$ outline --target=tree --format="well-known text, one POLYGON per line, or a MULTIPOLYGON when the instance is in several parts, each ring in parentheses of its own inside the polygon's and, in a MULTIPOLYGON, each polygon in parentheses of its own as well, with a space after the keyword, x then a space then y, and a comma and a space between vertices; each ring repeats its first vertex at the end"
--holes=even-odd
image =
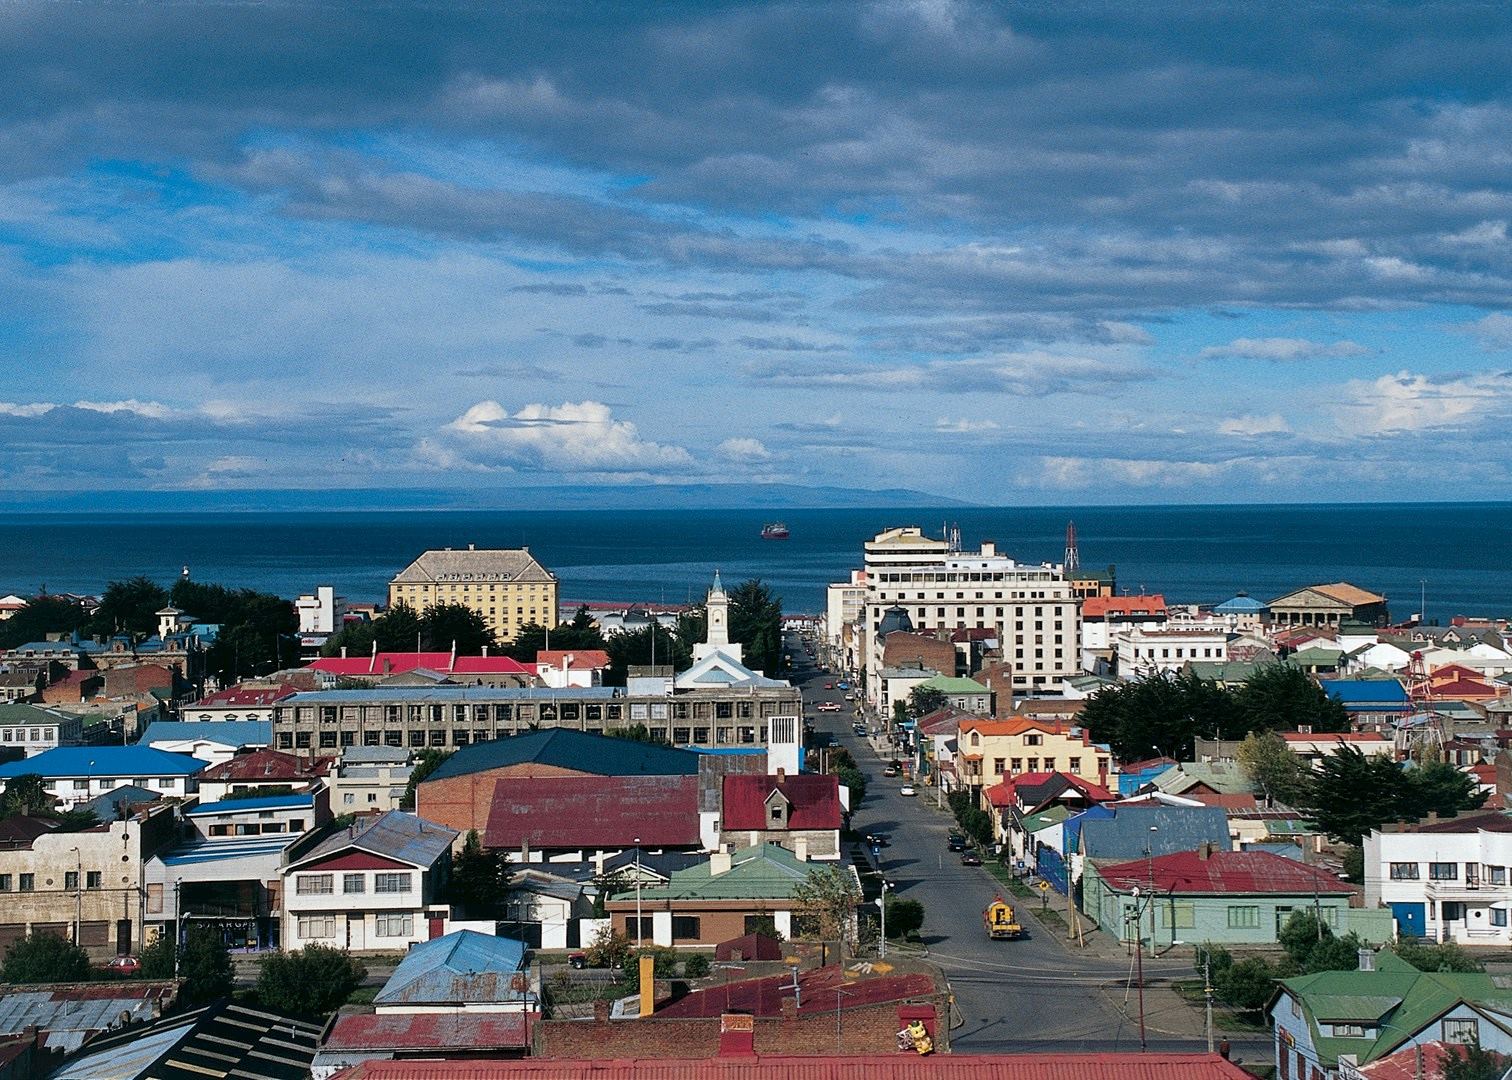
POLYGON ((1105 688, 1090 697, 1080 719, 1098 741, 1108 742, 1117 756, 1126 761, 1158 756, 1190 757, 1195 736, 1237 738, 1245 734, 1233 710, 1231 695, 1213 683, 1187 673, 1162 673, 1105 688))
POLYGON ((169 593, 161 586, 143 575, 125 581, 111 582, 103 594, 92 625, 101 634, 127 633, 135 638, 147 637, 156 632, 158 625, 157 612, 168 605, 170 598, 169 593))
POLYGON ((614 931, 611 925, 606 924, 600 928, 594 940, 584 952, 588 966, 596 968, 618 968, 622 966, 632 950, 632 944, 626 935, 614 931))
POLYGON ((471 918, 497 918, 509 887, 511 874, 508 861, 499 851, 483 849, 477 829, 468 831, 462 851, 453 862, 450 889, 453 902, 462 906, 471 918))
POLYGON ((707 976, 711 968, 711 962, 709 956, 703 953, 696 953, 683 960, 683 975, 688 978, 701 978, 707 976))
POLYGON ((836 774, 840 783, 850 790, 850 800, 849 805, 852 813, 858 808, 864 798, 867 788, 867 780, 865 774, 853 765, 841 765, 836 768, 836 774))
POLYGON ((1432 813, 1442 816, 1452 816, 1465 810, 1478 809, 1485 803, 1488 793, 1477 790, 1477 780, 1446 762, 1422 765, 1406 773, 1408 781, 1408 798, 1403 810, 1403 818, 1418 820, 1432 813))
POLYGON ((683 671, 691 662, 692 651, 675 635, 656 622, 644 629, 617 634, 607 640, 606 648, 611 664, 605 675, 605 685, 625 686, 629 667, 654 665, 660 667, 667 666, 683 671))
POLYGON ((856 907, 863 898, 853 870, 847 865, 817 867, 792 889, 792 897, 815 936, 825 940, 834 939, 844 943, 850 938, 856 907))
POLYGON ((1217 995, 1224 1003, 1242 1011, 1255 1012, 1263 1008, 1271 996, 1276 975, 1272 967, 1264 958, 1256 956, 1234 961, 1220 972, 1214 971, 1214 985, 1217 995))
POLYGON ((219 584, 180 580, 172 587, 171 602, 200 621, 220 625, 220 630, 215 641, 207 648, 206 667, 226 681, 283 667, 299 657, 295 639, 298 629, 298 615, 292 603, 282 597, 249 589, 230 588, 219 584))
POLYGON ((911 934, 918 932, 922 927, 925 915, 924 907, 919 901, 911 899, 899 899, 889 897, 886 907, 887 934, 889 938, 905 939, 911 934))
POLYGON ((747 666, 773 676, 780 674, 784 667, 781 600, 758 578, 752 578, 741 583, 729 592, 729 639, 742 645, 744 662, 747 666))
POLYGON ((920 685, 913 688, 910 692, 908 702, 908 710, 914 720, 944 707, 948 704, 948 698, 944 691, 937 688, 920 685))
POLYGON ((1386 756, 1366 756, 1357 746, 1340 746, 1321 761, 1303 810, 1311 816, 1321 831, 1339 843, 1357 844, 1373 829, 1400 818, 1408 804, 1409 782, 1401 767, 1386 756))
POLYGON ((603 734, 607 737, 617 738, 629 741, 653 744, 663 744, 664 740, 659 732, 654 732, 646 725, 641 722, 629 725, 605 729, 603 734))
POLYGON ((1430 943, 1404 936, 1390 946, 1399 957, 1420 971, 1429 973, 1444 972, 1479 972, 1484 970, 1484 964, 1453 942, 1439 943, 1430 943))
POLYGON ((504 647, 505 654, 525 664, 533 664, 539 652, 547 649, 572 651, 605 650, 605 639, 585 605, 581 606, 570 621, 559 624, 549 630, 542 624, 531 622, 521 627, 512 642, 504 647))
POLYGON ((1336 937, 1331 928, 1312 911, 1298 911, 1293 913, 1278 933, 1278 940, 1301 973, 1307 973, 1332 970, 1344 971, 1357 969, 1360 949, 1364 944, 1353 931, 1342 937, 1336 937))
POLYGON ((325 657, 340 657, 344 648, 348 657, 369 656, 373 650, 375 639, 375 622, 363 620, 348 623, 340 630, 328 638, 321 648, 321 655, 325 657))
POLYGON ((1233 695, 1233 705, 1242 728, 1251 732, 1296 729, 1309 726, 1315 733, 1350 731, 1350 719, 1341 702, 1329 696, 1306 672, 1292 665, 1278 662, 1261 665, 1233 695))
POLYGON ((1441 1075, 1442 1080, 1501 1080, 1512 1058, 1482 1048, 1477 1038, 1460 1053, 1460 1048, 1452 1046, 1446 1047, 1446 1056, 1443 1061, 1441 1075))
POLYGON ((1267 799, 1286 805, 1295 805, 1306 800, 1313 777, 1310 769, 1302 759, 1288 749, 1283 739, 1272 731, 1255 731, 1244 738, 1236 753, 1237 760, 1249 778, 1261 791, 1267 799))
POLYGON ((27 983, 79 982, 90 978, 90 962, 85 950, 52 933, 37 933, 18 939, 7 948, 0 977, 4 982, 27 983))
POLYGON ((162 934, 141 953, 142 974, 149 979, 170 979, 178 975, 185 980, 180 993, 180 1002, 191 1006, 213 1001, 230 994, 234 980, 229 952, 219 931, 212 927, 191 925, 186 932, 182 960, 178 959, 178 944, 174 934, 162 934))
POLYGON ((405 601, 398 601, 386 613, 375 620, 373 625, 374 641, 379 651, 408 652, 417 650, 423 636, 423 628, 420 616, 405 601))
POLYGON ((455 751, 445 751, 433 748, 428 748, 421 751, 412 770, 403 796, 402 796, 399 809, 413 811, 415 807, 417 786, 439 768, 451 755, 455 751))
POLYGON ((9 649, 32 642, 46 640, 49 634, 70 634, 89 623, 90 616, 78 603, 59 597, 44 595, 30 599, 25 606, 0 624, 0 648, 9 649))
POLYGON ((496 649, 498 644, 495 634, 482 614, 472 608, 460 604, 440 603, 427 609, 421 619, 423 637, 430 649, 437 651, 450 651, 454 646, 458 655, 480 655, 485 648, 496 649))
POLYGON ((299 951, 272 953, 263 960, 257 983, 258 999, 262 1006, 274 1012, 294 1017, 318 1017, 337 1009, 367 976, 366 967, 344 950, 322 945, 308 945, 299 951))
POLYGON ((6 780, 3 793, 0 797, 0 818, 25 813, 35 815, 49 816, 53 813, 55 800, 47 791, 42 776, 30 773, 15 776, 6 780))

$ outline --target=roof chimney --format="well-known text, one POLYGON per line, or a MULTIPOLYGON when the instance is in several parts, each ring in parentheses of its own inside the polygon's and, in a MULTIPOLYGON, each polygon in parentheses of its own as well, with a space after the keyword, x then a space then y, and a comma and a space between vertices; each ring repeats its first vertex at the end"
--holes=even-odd
POLYGON ((475 551, 476 547, 475 543, 468 543, 468 551, 475 551))
POLYGON ((1363 971, 1372 971, 1376 970, 1375 963, 1375 954, 1373 950, 1367 947, 1363 947, 1358 950, 1358 970, 1363 971))
POLYGON ((341 658, 343 659, 347 659, 347 654, 348 650, 347 646, 343 645, 340 650, 341 658))
POLYGON ((779 766, 776 771, 776 781, 779 786, 785 782, 786 776, 784 767, 779 766))
POLYGON ((710 877, 716 877, 729 872, 732 868, 732 858, 730 853, 726 851, 717 851, 710 856, 710 877))
POLYGON ((1199 847, 1197 852, 1199 859, 1205 861, 1211 858, 1214 850, 1214 844, 1210 841, 1204 841, 1199 847))

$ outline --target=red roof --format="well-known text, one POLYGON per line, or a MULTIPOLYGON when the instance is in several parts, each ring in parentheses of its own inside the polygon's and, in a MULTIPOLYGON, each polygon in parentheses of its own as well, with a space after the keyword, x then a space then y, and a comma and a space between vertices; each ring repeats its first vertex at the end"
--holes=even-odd
POLYGON ((384 675, 399 674, 422 668, 444 674, 514 674, 534 676, 533 670, 506 656, 454 656, 449 652, 380 652, 375 655, 356 657, 327 657, 314 661, 306 669, 341 676, 384 675))
POLYGON ((1205 806, 1216 807, 1233 811, 1254 811, 1259 808, 1254 794, 1240 793, 1193 793, 1182 797, 1192 799, 1205 806))
POLYGON ((1317 892, 1333 894, 1350 893, 1356 890, 1325 871, 1273 853, 1261 851, 1214 851, 1205 859, 1195 850, 1156 857, 1152 860, 1141 859, 1098 867, 1098 874, 1113 888, 1123 891, 1135 886, 1148 887, 1152 867, 1156 891, 1169 894, 1259 894, 1292 895, 1317 892))
POLYGON ((322 1046, 322 1051, 393 1050, 415 1050, 444 1049, 458 1051, 524 1047, 530 1044, 530 1026, 536 1018, 533 1013, 382 1013, 339 1016, 322 1046))
POLYGON ((726 1080, 914 1080, 921 1077, 937 1077, 943 1080, 1227 1080, 1252 1080, 1251 1074, 1216 1054, 1153 1053, 962 1055, 932 1055, 898 1054, 834 1057, 767 1055, 720 1059, 640 1059, 560 1060, 542 1059, 450 1061, 396 1060, 367 1061, 337 1076, 342 1080, 489 1080, 519 1076, 603 1080, 700 1080, 710 1077, 726 1080))
POLYGON ((536 666, 546 666, 560 669, 570 656, 570 670, 594 670, 607 668, 611 663, 606 650, 541 650, 536 653, 536 666))
MULTIPOLYGON (((857 980, 847 974, 840 965, 829 965, 799 975, 800 1000, 799 1015, 834 1013, 838 996, 841 1010, 932 995, 936 988, 932 977, 924 974, 888 975, 857 980)), ((737 1012, 760 1016, 781 1016, 783 998, 793 997, 791 973, 732 983, 690 993, 656 1012, 656 1018, 717 1017, 724 1013, 737 1012)))
POLYGON ((206 781, 232 781, 249 782, 254 781, 272 783, 310 780, 327 774, 331 759, 304 759, 292 754, 270 749, 264 749, 235 756, 200 773, 198 779, 202 783, 206 781))
POLYGON ((1158 615, 1165 614, 1167 607, 1162 594, 1135 596, 1089 597, 1082 600, 1082 614, 1084 619, 1106 617, 1110 615, 1158 615))
POLYGON ((1449 699, 1486 698, 1499 696, 1498 691, 1488 683, 1475 679, 1461 678, 1449 682, 1433 685, 1432 692, 1437 697, 1449 699))
POLYGON ((1326 742, 1365 743, 1392 743, 1391 737, 1378 732, 1332 732, 1306 733, 1289 731, 1280 733, 1284 741, 1292 743, 1322 743, 1326 742))
MULTIPOLYGON (((1409 1046, 1367 1065, 1357 1067, 1357 1071, 1369 1080, 1415 1080, 1419 1077, 1441 1077, 1450 1050, 1443 1042, 1428 1042, 1418 1046, 1409 1046)), ((1452 1051, 1458 1056, 1460 1048, 1455 1046, 1452 1051)))
MULTIPOLYGON (((1075 775, 1061 772, 1036 772, 1015 775, 1011 779, 987 789, 988 799, 994 807, 1010 807, 1015 805, 1019 792, 1043 786, 1058 777, 1063 780, 1073 789, 1093 802, 1111 802, 1117 797, 1106 788, 1075 775)), ((1062 791, 1048 797, 1052 800, 1061 796, 1062 791)))
POLYGON ((698 789, 697 775, 637 776, 513 777, 497 781, 484 838, 487 847, 517 849, 527 843, 533 848, 619 848, 639 844, 649 847, 687 847, 700 845, 698 789))
POLYGON ((789 802, 787 829, 835 830, 842 826, 838 776, 823 774, 801 774, 782 778, 770 775, 725 775, 723 782, 722 828, 729 830, 763 830, 771 827, 767 799, 779 789, 789 802))
POLYGON ((187 708, 224 707, 253 707, 270 705, 277 701, 294 693, 295 689, 290 686, 282 685, 275 688, 260 688, 248 689, 232 687, 207 695, 187 708))
POLYGON ((1505 833, 1512 833, 1512 818, 1500 811, 1484 811, 1406 827, 1406 831, 1436 833, 1471 833, 1482 831, 1505 833))

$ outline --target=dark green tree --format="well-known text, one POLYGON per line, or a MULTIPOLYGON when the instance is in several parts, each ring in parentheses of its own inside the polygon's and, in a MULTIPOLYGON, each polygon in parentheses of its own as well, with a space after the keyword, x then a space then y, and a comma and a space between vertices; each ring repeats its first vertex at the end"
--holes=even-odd
POLYGON ((175 966, 178 961, 178 975, 185 981, 180 993, 180 1003, 191 1006, 207 1003, 229 995, 233 986, 233 973, 229 952, 219 931, 213 927, 190 925, 186 931, 182 959, 178 960, 177 942, 174 935, 164 933, 141 953, 142 976, 152 979, 171 979, 176 975, 175 966))
POLYGON ((77 603, 58 597, 45 595, 32 598, 9 619, 0 623, 0 648, 9 649, 32 642, 46 640, 49 634, 67 635, 86 626, 90 619, 88 613, 77 603))
POLYGON ((40 933, 26 936, 15 941, 7 948, 0 977, 4 982, 24 983, 80 982, 90 978, 90 964, 86 951, 56 934, 40 933))
POLYGON ((27 773, 6 779, 3 792, 0 796, 0 817, 8 817, 26 812, 33 815, 52 816, 54 809, 55 800, 47 791, 41 775, 27 773))
POLYGON ((839 782, 850 790, 850 806, 852 813, 859 807, 866 794, 867 786, 867 780, 865 774, 853 765, 841 765, 836 768, 836 774, 839 782))
POLYGON ((705 605, 700 604, 681 611, 678 616, 674 633, 691 654, 694 646, 705 641, 707 634, 707 614, 705 605))
POLYGON ((1501 1054, 1482 1048, 1478 1039, 1463 1048, 1448 1047, 1440 1075, 1443 1080, 1501 1080, 1512 1060, 1501 1054))
POLYGON ((374 640, 379 651, 392 652, 415 652, 418 645, 423 647, 424 629, 419 615, 407 604, 400 600, 373 623, 374 640))
POLYGON ((1399 820, 1408 804, 1409 782, 1402 768, 1388 757, 1366 755, 1356 746, 1342 746, 1320 762, 1307 803, 1301 808, 1316 822, 1319 829, 1337 842, 1357 845, 1372 830, 1388 822, 1399 820))
POLYGON ((461 853, 454 859, 449 889, 453 902, 463 907, 471 918, 498 918, 503 909, 505 897, 509 888, 511 872, 508 861, 499 851, 483 849, 477 829, 468 831, 461 853))
POLYGON ((917 933, 923 926, 925 915, 925 909, 919 901, 911 899, 900 899, 889 897, 886 910, 887 936, 891 938, 906 939, 910 934, 917 933))
POLYGON ((758 578, 751 578, 729 591, 729 633, 731 641, 740 643, 743 647, 743 658, 747 666, 773 676, 779 676, 784 667, 781 600, 758 578))
POLYGON ((1296 730, 1308 725, 1316 733, 1350 731, 1350 719, 1341 702, 1328 696, 1321 686, 1299 668, 1283 663, 1270 663, 1261 666, 1233 695, 1233 702, 1241 727, 1248 731, 1296 730))
POLYGON ((504 649, 505 653, 522 663, 533 664, 539 652, 547 649, 573 651, 606 649, 605 639, 586 607, 581 606, 573 618, 550 629, 538 623, 528 623, 521 627, 514 640, 504 649))
POLYGON ((106 587, 91 627, 101 634, 128 633, 135 638, 143 638, 155 633, 158 626, 157 612, 169 603, 170 595, 163 587, 143 575, 124 581, 112 582, 106 587))
POLYGON ((321 655, 327 657, 340 657, 344 648, 348 657, 368 656, 372 652, 375 639, 375 623, 365 620, 348 623, 340 630, 330 636, 321 648, 321 655))
POLYGON ((471 656, 480 655, 484 648, 496 649, 498 644, 495 634, 483 616, 477 611, 464 605, 442 603, 428 608, 421 617, 422 635, 428 649, 439 651, 450 651, 454 646, 457 654, 471 656))
POLYGON ((605 685, 625 686, 629 668, 636 666, 651 666, 653 658, 653 635, 655 666, 669 666, 679 671, 684 670, 691 662, 691 652, 677 636, 657 623, 641 630, 617 634, 608 639, 606 648, 611 664, 605 675, 605 685))
POLYGON ((1405 771, 1408 781, 1408 800, 1403 809, 1403 817, 1410 820, 1419 820, 1433 813, 1443 816, 1451 816, 1467 810, 1477 809, 1484 805, 1488 796, 1486 792, 1478 791, 1475 779, 1446 762, 1438 761, 1405 771))
POLYGON ((944 691, 938 689, 921 685, 913 688, 909 693, 908 706, 908 711, 913 719, 917 719, 944 707, 948 704, 948 698, 944 691))
POLYGON ((445 751, 429 747, 419 753, 407 784, 406 791, 401 798, 400 810, 414 811, 417 785, 422 782, 444 763, 454 751, 445 751))
POLYGON ((1479 972, 1484 970, 1483 963, 1454 942, 1432 943, 1404 936, 1390 946, 1398 956, 1422 972, 1479 972))
POLYGON ((662 744, 666 741, 659 733, 654 732, 643 723, 637 723, 624 726, 605 729, 604 736, 636 742, 662 744))
POLYGON ((263 960, 257 983, 259 1004, 273 1012, 292 1017, 320 1017, 339 1007, 366 977, 366 967, 344 950, 320 945, 309 945, 299 951, 272 953, 263 960))
POLYGON ((1080 719, 1098 741, 1107 741, 1120 759, 1133 760, 1165 755, 1189 760, 1197 734, 1204 738, 1238 738, 1244 734, 1242 724, 1237 720, 1230 694, 1212 682, 1184 673, 1161 673, 1104 688, 1089 699, 1080 719))
POLYGON ((201 622, 219 624, 218 639, 207 649, 206 668, 227 681, 254 674, 263 674, 295 663, 299 655, 297 643, 298 615, 291 602, 278 596, 249 589, 233 589, 218 584, 181 580, 174 585, 171 595, 172 603, 201 622))
POLYGON ((1353 931, 1341 937, 1335 935, 1331 928, 1312 911, 1298 911, 1293 913, 1278 933, 1278 940, 1300 972, 1309 973, 1330 970, 1357 970, 1359 951, 1363 943, 1353 931))
POLYGON ((1226 1004, 1241 1011, 1256 1012, 1264 1008, 1272 993, 1277 973, 1264 958, 1256 956, 1232 962, 1220 972, 1215 970, 1214 985, 1218 998, 1226 1004))

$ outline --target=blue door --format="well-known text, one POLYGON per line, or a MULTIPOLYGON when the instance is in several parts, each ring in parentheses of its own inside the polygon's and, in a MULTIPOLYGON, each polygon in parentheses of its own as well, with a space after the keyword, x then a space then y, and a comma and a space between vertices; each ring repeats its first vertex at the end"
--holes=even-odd
POLYGON ((1424 933, 1425 904, 1419 903, 1395 902, 1390 905, 1398 926, 1399 936, 1423 937, 1424 933))

